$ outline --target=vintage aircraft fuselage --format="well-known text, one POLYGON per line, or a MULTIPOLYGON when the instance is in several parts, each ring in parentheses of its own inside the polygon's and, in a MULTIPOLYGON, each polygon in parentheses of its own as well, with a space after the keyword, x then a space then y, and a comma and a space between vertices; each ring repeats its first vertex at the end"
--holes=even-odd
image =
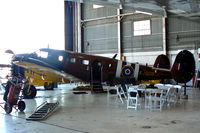
POLYGON ((123 61, 110 58, 92 55, 89 55, 81 53, 77 53, 69 51, 61 50, 50 49, 44 48, 35 53, 27 54, 16 55, 14 59, 13 58, 13 63, 26 69, 37 72, 41 73, 41 76, 51 74, 59 75, 71 81, 76 81, 80 80, 88 82, 92 80, 101 79, 102 82, 106 82, 118 78, 132 78, 136 80, 145 80, 166 79, 170 79, 174 77, 177 82, 185 82, 189 81, 194 74, 195 64, 193 55, 188 51, 186 50, 179 54, 179 58, 175 60, 175 66, 173 65, 172 69, 169 69, 169 64, 164 55, 158 57, 153 67, 145 65, 141 65, 137 63, 130 63, 123 61))

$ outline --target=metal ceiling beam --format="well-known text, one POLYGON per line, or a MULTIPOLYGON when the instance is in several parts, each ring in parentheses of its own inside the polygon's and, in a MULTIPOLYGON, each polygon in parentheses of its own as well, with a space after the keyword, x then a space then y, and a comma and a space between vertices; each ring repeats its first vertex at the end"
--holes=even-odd
POLYGON ((67 1, 71 1, 84 3, 91 4, 96 4, 103 5, 103 6, 112 8, 121 9, 129 10, 135 12, 136 10, 140 11, 147 12, 151 13, 156 16, 164 16, 164 13, 161 7, 160 9, 159 6, 156 10, 144 8, 145 7, 136 7, 132 6, 135 4, 133 3, 128 3, 124 0, 64 0, 67 1))
POLYGON ((165 6, 168 13, 169 12, 179 16, 185 17, 192 20, 200 20, 200 1, 198 0, 163 0, 165 1, 157 0, 64 0, 67 1, 71 1, 84 3, 93 4, 97 4, 102 5, 113 8, 119 9, 123 9, 130 10, 134 12, 137 10, 151 13, 156 16, 160 16, 164 17, 165 14, 164 13, 162 9, 163 6, 165 6))

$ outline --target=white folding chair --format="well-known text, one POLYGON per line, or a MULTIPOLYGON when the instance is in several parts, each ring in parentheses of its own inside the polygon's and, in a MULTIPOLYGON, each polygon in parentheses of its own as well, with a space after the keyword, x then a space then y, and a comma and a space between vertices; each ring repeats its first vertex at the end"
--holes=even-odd
POLYGON ((160 88, 164 86, 164 84, 158 83, 153 85, 156 86, 154 87, 160 88))
POLYGON ((126 90, 124 91, 123 87, 120 85, 118 85, 119 89, 119 93, 122 98, 122 95, 125 99, 126 101, 127 99, 127 97, 125 91, 127 90, 127 86, 125 85, 126 90))
POLYGON ((137 110, 137 107, 140 106, 141 108, 141 102, 140 101, 138 92, 136 88, 134 89, 127 89, 127 98, 128 96, 127 101, 127 109, 132 108, 136 110, 137 110))
POLYGON ((183 90, 183 87, 180 85, 175 85, 172 87, 176 88, 178 99, 181 99, 181 94, 183 90))
MULTIPOLYGON (((115 97, 115 101, 116 103, 119 99, 123 105, 124 102, 121 96, 121 92, 119 90, 119 86, 115 85, 116 86, 110 86, 108 92, 107 93, 108 99, 111 97, 115 97)), ((125 93, 124 94, 125 96, 125 93)))
POLYGON ((145 94, 145 109, 147 109, 151 111, 156 110, 162 111, 163 101, 163 90, 159 89, 150 89, 146 91, 145 94))
POLYGON ((178 94, 176 90, 176 88, 172 87, 171 88, 170 87, 167 95, 167 99, 168 105, 172 103, 175 104, 177 103, 178 99, 178 94))

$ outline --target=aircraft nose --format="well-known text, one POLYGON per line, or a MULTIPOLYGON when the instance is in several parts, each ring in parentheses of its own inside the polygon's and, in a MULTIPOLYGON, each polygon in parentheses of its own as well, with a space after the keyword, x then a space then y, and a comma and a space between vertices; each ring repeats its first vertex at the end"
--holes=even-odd
POLYGON ((17 55, 13 56, 12 62, 13 61, 21 61, 25 58, 24 57, 23 55, 17 55))

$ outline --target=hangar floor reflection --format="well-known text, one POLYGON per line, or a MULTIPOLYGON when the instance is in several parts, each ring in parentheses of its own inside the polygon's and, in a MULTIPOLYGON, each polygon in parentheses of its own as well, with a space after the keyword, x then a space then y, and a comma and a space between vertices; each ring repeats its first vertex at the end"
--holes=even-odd
MULTIPOLYGON (((106 93, 100 94, 93 94, 89 91, 86 93, 74 94, 72 89, 76 86, 73 84, 65 84, 57 86, 59 87, 53 91, 44 91, 43 88, 38 88, 39 90, 37 95, 35 99, 25 99, 26 107, 25 112, 18 112, 13 110, 11 114, 7 115, 1 107, 0 112, 0 123, 1 133, 11 133, 15 132, 22 133, 56 133, 54 132, 78 133, 82 132, 83 133, 101 133, 105 132, 114 133, 119 133, 124 132, 130 133, 135 132, 142 133, 149 132, 147 133, 161 132, 165 133, 174 132, 186 133, 187 132, 194 133, 199 132, 200 122, 200 90, 197 88, 187 88, 187 92, 189 96, 189 100, 184 100, 180 103, 173 107, 163 109, 163 112, 156 111, 152 112, 143 110, 143 108, 136 111, 131 109, 127 110, 126 108, 126 104, 116 103, 114 99, 108 99, 106 93), (59 108, 50 116, 46 120, 40 121, 27 121, 26 118, 30 116, 38 106, 44 102, 44 101, 53 102, 59 101, 60 103, 59 108)), ((2 101, 3 93, 0 93, 0 101, 2 101)))

